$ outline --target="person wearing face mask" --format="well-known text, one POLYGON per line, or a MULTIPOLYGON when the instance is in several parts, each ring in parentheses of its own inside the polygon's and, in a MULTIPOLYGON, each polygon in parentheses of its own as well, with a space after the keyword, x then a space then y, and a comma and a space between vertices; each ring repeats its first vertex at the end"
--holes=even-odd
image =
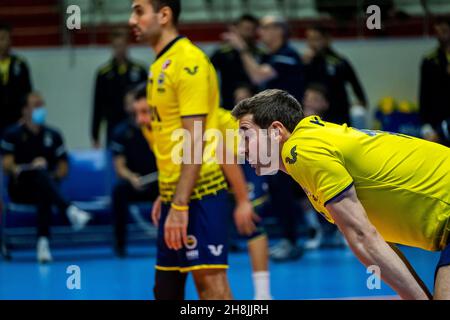
POLYGON ((2 157, 2 165, 4 171, 9 177, 8 193, 14 203, 32 204, 37 206, 37 233, 38 237, 37 246, 37 258, 39 262, 44 263, 52 261, 52 257, 49 246, 50 228, 53 205, 62 213, 65 213, 74 230, 81 230, 91 219, 91 215, 71 204, 61 193, 58 186, 59 182, 68 175, 68 158, 61 134, 56 130, 46 125, 47 110, 44 106, 44 100, 38 92, 32 92, 26 97, 22 111, 22 118, 17 124, 7 128, 0 144, 0 153, 2 157))
POLYGON ((149 182, 144 181, 151 175, 157 171, 156 162, 155 158, 145 137, 140 128, 150 126, 150 111, 146 99, 146 84, 144 83, 131 91, 125 96, 125 109, 130 118, 117 126, 114 131, 110 145, 110 150, 112 151, 115 170, 119 180, 114 189, 112 198, 113 204, 113 219, 115 234, 114 249, 117 256, 122 257, 126 256, 126 225, 129 214, 129 206, 130 202, 153 202, 159 195, 158 183, 156 177, 149 182))

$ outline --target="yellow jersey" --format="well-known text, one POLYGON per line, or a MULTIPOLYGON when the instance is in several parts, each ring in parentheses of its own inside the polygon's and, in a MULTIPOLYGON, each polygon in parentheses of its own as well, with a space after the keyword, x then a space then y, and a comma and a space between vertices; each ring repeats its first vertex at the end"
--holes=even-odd
POLYGON ((282 159, 288 173, 301 185, 315 209, 326 217, 330 222, 334 222, 326 208, 327 204, 353 185, 370 221, 377 229, 387 242, 402 244, 430 250, 443 250, 449 234, 450 200, 450 149, 444 146, 404 135, 372 130, 358 130, 347 126, 325 122, 315 115, 304 119, 298 124, 291 136, 284 145, 282 151, 282 159))
MULTIPOLYGON (((218 123, 219 93, 217 76, 214 68, 205 54, 185 37, 177 37, 157 56, 155 62, 151 65, 149 75, 147 87, 147 97, 149 106, 151 110, 151 137, 149 141, 156 158, 159 175, 160 194, 163 201, 168 202, 172 200, 181 172, 181 164, 174 160, 174 152, 181 142, 171 135, 182 127, 182 117, 206 116, 206 124, 205 131, 217 128, 218 123)), ((192 193, 191 200, 197 200, 207 195, 213 194, 228 187, 220 167, 215 159, 215 155, 217 140, 206 137, 201 169, 199 178, 192 193)), ((149 138, 148 131, 146 135, 149 138)))

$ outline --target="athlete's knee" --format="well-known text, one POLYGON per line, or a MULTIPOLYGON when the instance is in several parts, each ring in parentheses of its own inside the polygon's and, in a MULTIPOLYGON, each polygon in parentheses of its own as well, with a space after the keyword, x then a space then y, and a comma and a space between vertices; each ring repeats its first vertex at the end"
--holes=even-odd
POLYGON ((185 290, 186 274, 183 274, 177 271, 163 271, 157 270, 155 274, 155 283, 153 291, 156 300, 184 300, 185 296, 185 290))
POLYGON ((226 269, 206 269, 204 270, 198 270, 193 272, 193 276, 198 293, 201 300, 228 300, 232 299, 232 296, 227 277, 226 269))
POLYGON ((437 272, 436 280, 435 285, 434 300, 450 300, 450 265, 446 265, 439 268, 437 272))

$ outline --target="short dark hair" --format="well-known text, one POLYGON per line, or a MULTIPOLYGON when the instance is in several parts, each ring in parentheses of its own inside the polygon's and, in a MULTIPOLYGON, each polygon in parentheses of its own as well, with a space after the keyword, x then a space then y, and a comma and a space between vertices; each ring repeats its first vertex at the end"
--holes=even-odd
POLYGON ((173 21, 174 25, 178 25, 179 19, 181 12, 181 1, 179 0, 149 0, 152 5, 155 11, 159 11, 160 10, 164 7, 169 7, 172 11, 173 17, 173 21))
POLYGON ((309 90, 317 92, 323 96, 328 102, 329 100, 329 93, 326 87, 320 83, 312 83, 308 85, 305 91, 305 92, 309 90))
POLYGON ((437 17, 434 22, 435 25, 448 24, 446 25, 450 26, 450 17, 437 17))
POLYGON ((267 129, 274 121, 279 121, 291 132, 293 132, 295 128, 304 116, 301 104, 291 95, 288 92, 276 89, 269 89, 271 90, 266 90, 248 99, 246 99, 241 102, 233 109, 232 114, 236 119, 239 119, 246 115, 253 115, 253 122, 263 129, 267 129))
POLYGON ((248 14, 244 14, 240 16, 236 22, 236 24, 238 24, 242 22, 250 22, 256 25, 259 25, 259 19, 254 16, 255 15, 248 14))
POLYGON ((12 29, 11 25, 5 22, 1 21, 0 22, 0 31, 5 31, 9 33, 11 33, 12 29))
POLYGON ((135 87, 134 87, 132 91, 135 101, 137 101, 145 98, 146 100, 147 96, 147 84, 148 83, 144 82, 139 84, 135 87))

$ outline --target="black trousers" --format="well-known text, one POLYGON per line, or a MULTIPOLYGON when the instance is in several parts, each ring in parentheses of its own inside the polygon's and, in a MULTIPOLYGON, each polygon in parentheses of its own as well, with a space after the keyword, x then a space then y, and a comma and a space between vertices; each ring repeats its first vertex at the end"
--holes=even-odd
POLYGON ((13 202, 23 204, 29 204, 36 205, 38 209, 37 226, 38 236, 50 237, 50 230, 52 211, 52 206, 56 206, 60 213, 65 213, 70 203, 64 198, 59 189, 58 183, 46 170, 36 170, 34 171, 23 171, 18 177, 11 180, 9 184, 9 194, 13 202))
POLYGON ((127 219, 129 215, 129 204, 132 202, 149 201, 154 202, 159 195, 159 191, 157 182, 151 184, 142 190, 136 190, 129 181, 122 180, 114 187, 112 200, 113 202, 113 220, 115 235, 115 242, 116 248, 124 248, 126 243, 126 231, 127 219))

